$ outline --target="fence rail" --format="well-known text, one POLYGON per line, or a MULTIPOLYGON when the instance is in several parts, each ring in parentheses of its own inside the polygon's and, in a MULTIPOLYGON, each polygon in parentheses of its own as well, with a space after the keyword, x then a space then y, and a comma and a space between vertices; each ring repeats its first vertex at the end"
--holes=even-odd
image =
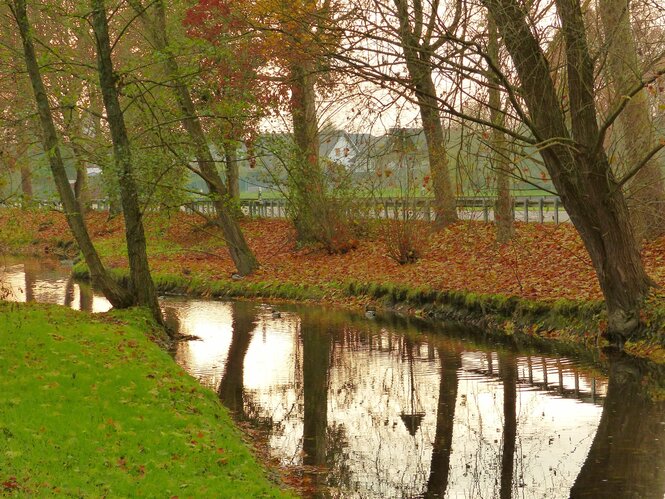
MULTIPOLYGON (((358 213, 372 218, 395 219, 414 218, 431 221, 435 218, 434 200, 430 198, 416 198, 412 199, 396 198, 380 198, 378 199, 357 199, 352 204, 354 210, 358 213)), ((513 219, 519 221, 545 223, 556 223, 569 222, 569 218, 558 197, 533 197, 521 196, 513 199, 513 219)), ((457 210, 459 218, 467 220, 481 220, 485 222, 495 221, 495 199, 475 197, 458 197, 457 202, 457 210)), ((267 199, 265 200, 241 200, 240 205, 245 214, 252 217, 275 218, 286 218, 288 202, 284 199, 267 199)), ((201 211, 208 212, 212 209, 209 201, 193 203, 192 208, 201 211)))
MULTIPOLYGON (((432 221, 435 217, 434 199, 430 198, 365 198, 358 198, 351 203, 355 212, 364 217, 387 219, 417 219, 432 221)), ((532 196, 518 196, 513 198, 513 219, 517 221, 557 224, 570 221, 569 217, 561 203, 560 198, 553 196, 536 197, 532 196)), ((484 197, 465 197, 457 197, 457 212, 460 219, 490 222, 494 221, 496 199, 484 197)), ((278 199, 240 200, 240 207, 246 216, 262 218, 286 218, 288 213, 288 200, 282 198, 278 199)), ((214 213, 213 203, 207 199, 188 203, 180 208, 186 212, 197 212, 209 215, 214 213)), ((91 201, 91 209, 98 211, 108 210, 110 206, 108 200, 100 199, 91 201)), ((39 201, 41 207, 62 210, 61 202, 39 201)))

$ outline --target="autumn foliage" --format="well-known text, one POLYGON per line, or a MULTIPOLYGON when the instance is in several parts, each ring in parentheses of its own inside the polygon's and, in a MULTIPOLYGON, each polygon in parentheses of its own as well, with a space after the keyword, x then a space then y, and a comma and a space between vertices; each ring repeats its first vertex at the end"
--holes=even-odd
MULTIPOLYGON (((439 290, 464 290, 477 293, 505 294, 540 300, 572 299, 601 300, 602 296, 591 262, 577 233, 570 224, 516 224, 515 239, 508 245, 498 245, 495 241, 494 226, 480 222, 460 222, 435 233, 427 222, 414 221, 410 224, 422 240, 420 257, 414 264, 402 265, 390 257, 387 232, 380 227, 363 239, 355 240, 356 250, 331 255, 322 247, 297 247, 293 225, 284 220, 254 219, 243 221, 242 227, 262 266, 248 281, 277 281, 316 286, 351 281, 388 283, 439 290)), ((219 231, 204 224, 194 215, 177 213, 168 218, 151 214, 146 217, 151 265, 154 271, 191 276, 198 275, 216 280, 230 279, 234 267, 219 231)), ((64 218, 61 214, 36 211, 26 218, 25 214, 11 210, 0 211, 0 235, 17 218, 24 217, 23 228, 34 252, 51 251, 69 237, 64 218)), ((118 218, 107 222, 105 214, 93 213, 88 220, 93 237, 106 254, 106 260, 114 267, 126 267, 126 258, 122 254, 123 225, 118 218)), ((645 244, 642 253, 649 274, 660 286, 665 286, 665 237, 645 244)))

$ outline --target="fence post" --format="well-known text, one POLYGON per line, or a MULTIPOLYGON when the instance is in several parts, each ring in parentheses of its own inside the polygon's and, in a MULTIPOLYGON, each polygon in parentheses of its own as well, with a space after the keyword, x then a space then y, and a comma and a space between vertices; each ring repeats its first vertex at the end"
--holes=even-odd
POLYGON ((556 225, 560 224, 559 223, 559 199, 557 196, 554 201, 554 220, 556 225))
POLYGON ((524 200, 524 220, 525 222, 529 222, 529 212, 528 214, 529 206, 529 199, 527 196, 524 200))
POLYGON ((483 218, 485 223, 488 223, 489 221, 489 215, 488 211, 487 200, 484 198, 482 198, 483 218))
POLYGON ((544 222, 544 199, 542 196, 539 201, 539 222, 542 223, 544 222))
POLYGON ((431 215, 431 202, 428 198, 425 203, 425 220, 429 222, 430 222, 432 218, 431 215))

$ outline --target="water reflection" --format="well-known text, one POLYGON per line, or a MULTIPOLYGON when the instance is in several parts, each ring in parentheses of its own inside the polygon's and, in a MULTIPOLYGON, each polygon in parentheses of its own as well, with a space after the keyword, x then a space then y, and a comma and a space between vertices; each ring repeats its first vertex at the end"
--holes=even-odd
POLYGON ((232 313, 232 337, 225 365, 224 374, 219 385, 218 393, 221 400, 238 418, 243 419, 245 415, 244 406, 244 371, 245 357, 251 341, 253 332, 257 325, 256 308, 254 304, 242 302, 231 303, 232 313))
MULTIPOLYGON (((283 307, 281 318, 275 319, 267 306, 246 302, 224 303, 199 300, 169 299, 161 301, 167 322, 182 333, 196 336, 200 339, 179 344, 174 358, 204 384, 216 390, 224 404, 238 416, 266 429, 270 451, 286 466, 303 467, 319 497, 608 497, 662 497, 665 492, 665 404, 653 401, 653 380, 665 380, 664 374, 621 358, 612 360, 609 380, 594 367, 554 355, 523 352, 493 344, 452 326, 436 329, 420 321, 395 318, 372 320, 344 312, 308 307, 283 307)), ((88 287, 68 279, 68 272, 53 266, 9 265, 3 274, 18 300, 49 301, 87 310, 104 310, 107 304, 88 287)))
MULTIPOLYGON (((348 314, 314 309, 295 309, 277 321, 263 308, 245 304, 225 304, 190 301, 187 307, 208 307, 207 320, 216 322, 216 310, 228 317, 228 308, 237 331, 230 331, 218 365, 201 369, 200 359, 190 356, 191 344, 182 346, 177 359, 204 380, 221 379, 217 387, 222 399, 233 410, 269 429, 271 450, 286 465, 314 467, 310 474, 320 496, 369 497, 496 497, 510 497, 519 490, 521 496, 566 497, 585 458, 599 419, 606 385, 602 377, 565 359, 520 355, 504 348, 497 353, 460 336, 424 335, 411 326, 369 321, 348 314), (271 371, 271 376, 256 374, 271 371)), ((168 306, 186 307, 169 302, 168 306)))
POLYGON ((32 302, 57 303, 75 309, 98 313, 110 310, 111 306, 103 296, 95 296, 90 286, 84 283, 76 282, 72 279, 70 269, 56 261, 42 260, 30 260, 18 262, 11 259, 4 259, 4 265, 0 266, 0 282, 8 299, 19 302, 32 302))
MULTIPOLYGON (((300 324, 300 333, 303 358, 302 362, 303 412, 303 465, 324 468, 327 464, 328 438, 328 402, 331 342, 334 333, 329 323, 321 316, 315 317, 305 314, 300 324)), ((309 476, 319 491, 325 483, 324 475, 316 471, 309 476)))
POLYGON ((438 354, 441 366, 440 370, 441 374, 437 406, 437 414, 435 435, 432 447, 430 470, 425 497, 429 498, 444 497, 447 487, 450 468, 450 459, 453 443, 453 433, 455 417, 455 410, 459 383, 457 373, 461 366, 461 349, 447 350, 439 347, 438 354))
MULTIPOLYGON (((650 374, 644 365, 617 355, 611 365, 607 395, 603 412, 591 449, 571 491, 571 497, 580 497, 665 498, 665 402, 660 394, 661 401, 653 401, 653 395, 646 392, 649 384, 645 378, 650 374)), ((663 373, 659 372, 656 377, 663 379, 663 373)))
MULTIPOLYGON (((499 355, 499 367, 500 375, 503 386, 503 430, 501 464, 501 468, 500 491, 499 495, 501 499, 510 499, 513 493, 514 473, 514 463, 517 432, 517 364, 515 356, 502 351, 499 355)), ((559 386, 563 389, 563 382, 562 377, 558 377, 560 382, 559 386)))

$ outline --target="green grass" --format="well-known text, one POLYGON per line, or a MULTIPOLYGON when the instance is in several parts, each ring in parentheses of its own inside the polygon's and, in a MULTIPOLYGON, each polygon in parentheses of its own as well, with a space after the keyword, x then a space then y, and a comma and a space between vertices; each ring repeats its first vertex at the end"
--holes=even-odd
POLYGON ((289 495, 270 482, 244 443, 240 434, 212 391, 205 389, 173 362, 169 355, 146 336, 151 324, 141 312, 133 311, 99 317, 71 311, 63 307, 0 303, 3 324, 0 337, 0 495, 30 496, 123 497, 285 497, 289 495))

